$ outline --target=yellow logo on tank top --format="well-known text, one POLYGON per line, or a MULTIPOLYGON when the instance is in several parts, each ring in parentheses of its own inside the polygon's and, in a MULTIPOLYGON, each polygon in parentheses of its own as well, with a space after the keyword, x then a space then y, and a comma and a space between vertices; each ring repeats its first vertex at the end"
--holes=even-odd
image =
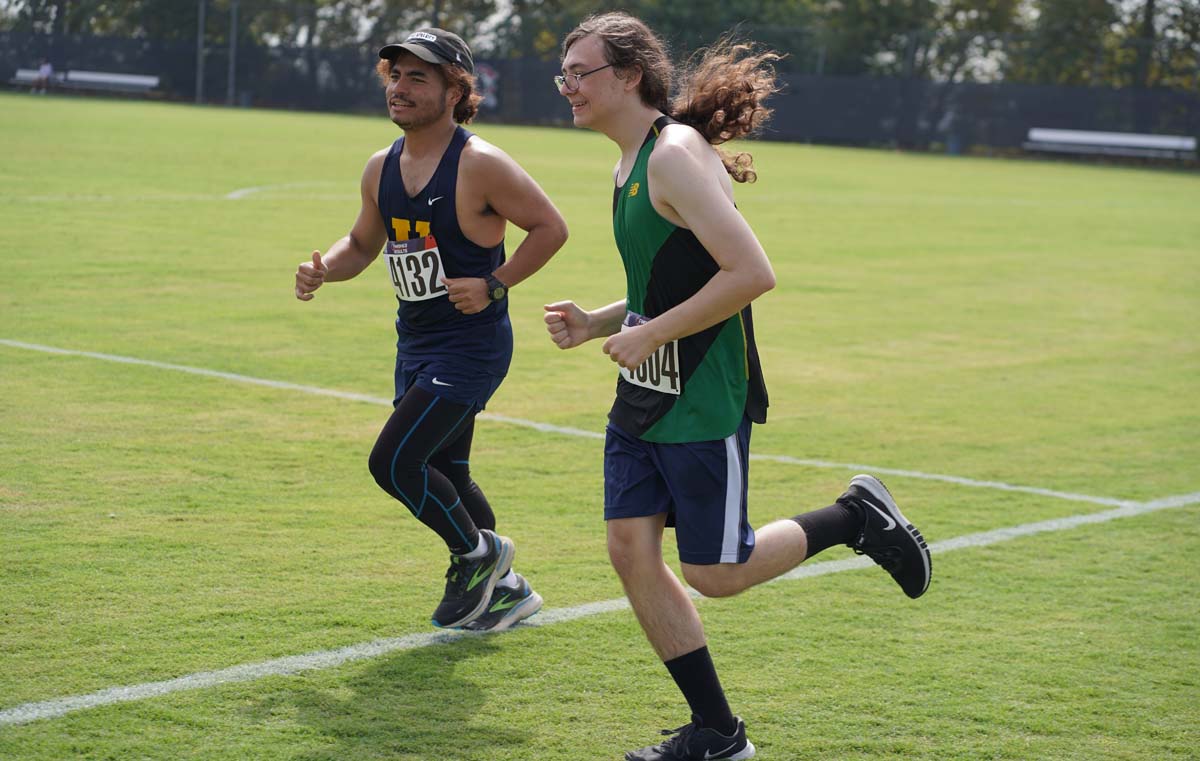
POLYGON ((634 197, 637 195, 640 188, 640 183, 634 182, 631 186, 627 197, 634 197))
POLYGON ((396 218, 392 218, 391 222, 397 240, 404 240, 413 237, 425 237, 430 235, 430 222, 422 220, 411 220, 396 218))

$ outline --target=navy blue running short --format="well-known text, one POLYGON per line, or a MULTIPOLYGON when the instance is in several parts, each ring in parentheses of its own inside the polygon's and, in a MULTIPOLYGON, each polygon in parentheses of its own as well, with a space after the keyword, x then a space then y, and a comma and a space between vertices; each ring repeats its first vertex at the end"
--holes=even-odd
POLYGON ((503 381, 504 377, 490 374, 469 363, 458 363, 441 358, 424 360, 398 359, 395 372, 395 405, 409 388, 414 385, 450 402, 471 406, 477 411, 482 410, 503 381))
POLYGON ((675 444, 646 442, 631 435, 611 423, 607 426, 604 458, 605 498, 604 516, 606 520, 668 514, 667 525, 675 527, 679 558, 689 564, 745 563, 750 558, 756 538, 747 516, 748 463, 751 421, 744 417, 737 431, 725 439, 675 444))

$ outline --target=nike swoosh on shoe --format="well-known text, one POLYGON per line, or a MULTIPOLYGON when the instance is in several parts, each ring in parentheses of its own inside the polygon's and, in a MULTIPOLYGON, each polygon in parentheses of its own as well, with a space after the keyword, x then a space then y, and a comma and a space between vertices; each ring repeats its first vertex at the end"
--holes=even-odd
POLYGON ((704 759, 712 759, 717 758, 721 755, 733 749, 736 745, 738 741, 734 740, 736 741, 725 748, 721 750, 716 752, 716 754, 711 753, 711 751, 707 750, 705 752, 704 759))
POLYGON ((862 498, 861 501, 873 509, 883 517, 887 525, 882 529, 886 531, 892 531, 897 525, 897 523, 888 512, 872 502, 868 499, 862 498))

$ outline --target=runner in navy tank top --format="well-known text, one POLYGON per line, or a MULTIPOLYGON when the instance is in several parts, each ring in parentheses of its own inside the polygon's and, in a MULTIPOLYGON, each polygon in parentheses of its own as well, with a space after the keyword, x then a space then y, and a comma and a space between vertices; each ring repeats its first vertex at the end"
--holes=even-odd
POLYGON ((504 380, 514 347, 508 312, 508 291, 540 269, 567 240, 564 220, 534 180, 505 153, 458 125, 471 121, 480 99, 473 91, 473 54, 459 36, 431 27, 381 49, 377 71, 384 82, 389 115, 405 135, 369 159, 361 180, 362 207, 349 234, 299 266, 296 275, 296 298, 308 302, 323 283, 353 279, 382 254, 384 274, 398 301, 394 411, 379 435, 368 462, 376 483, 442 538, 451 554, 444 595, 431 618, 435 627, 502 630, 539 611, 543 601, 522 576, 511 571, 515 542, 498 534, 492 506, 470 475, 469 464, 475 417, 504 380), (528 232, 509 260, 505 258, 504 235, 508 221, 528 232))
POLYGON ((447 290, 438 278, 487 278, 505 262, 503 241, 493 247, 480 246, 466 237, 459 226, 455 205, 460 156, 473 134, 459 125, 432 176, 416 196, 408 196, 400 165, 405 138, 398 138, 386 155, 379 184, 378 205, 390 241, 420 240, 431 234, 438 244, 440 264, 434 269, 424 268, 432 279, 427 283, 413 273, 422 269, 394 256, 388 258, 388 274, 398 291, 398 357, 405 359, 421 359, 433 357, 471 358, 483 372, 501 378, 506 374, 512 349, 507 296, 491 302, 480 312, 469 314, 459 311, 448 298, 402 299, 406 289, 410 295, 432 295, 447 290), (424 294, 412 293, 426 287, 424 294))

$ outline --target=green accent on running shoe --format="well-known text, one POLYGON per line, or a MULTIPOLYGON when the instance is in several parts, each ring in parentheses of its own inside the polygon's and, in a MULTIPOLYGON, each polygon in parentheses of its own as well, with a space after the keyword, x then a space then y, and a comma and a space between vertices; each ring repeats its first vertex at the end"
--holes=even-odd
POLYGON ((467 586, 467 591, 471 591, 480 583, 488 578, 496 566, 496 562, 494 562, 485 569, 482 568, 476 571, 467 586))
POLYGON ((495 612, 511 608, 517 605, 520 601, 520 599, 509 600, 509 594, 511 593, 506 592, 503 597, 492 605, 488 610, 488 612, 495 612))

